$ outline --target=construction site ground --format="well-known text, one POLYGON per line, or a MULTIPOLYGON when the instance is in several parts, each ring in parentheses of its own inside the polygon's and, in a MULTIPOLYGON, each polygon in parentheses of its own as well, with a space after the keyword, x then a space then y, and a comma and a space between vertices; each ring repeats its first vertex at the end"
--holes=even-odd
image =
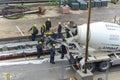
MULTIPOLYGON (((52 22, 52 27, 57 28, 57 24, 59 20, 60 21, 63 23, 67 21, 73 21, 79 25, 82 24, 87 23, 87 19, 88 11, 86 10, 75 10, 77 11, 70 10, 70 13, 68 14, 62 14, 61 12, 61 8, 57 6, 43 6, 46 10, 45 15, 36 14, 32 14, 26 15, 19 19, 12 20, 4 18, 0 18, 0 38, 13 37, 17 36, 21 36, 20 32, 18 31, 17 27, 19 27, 24 34, 25 35, 30 35, 30 33, 28 33, 29 28, 31 28, 31 25, 32 27, 35 22, 37 24, 39 31, 42 24, 46 21, 48 17, 50 17, 52 22)), ((100 7, 92 8, 91 15, 91 22, 103 21, 108 22, 113 22, 113 19, 116 15, 119 19, 120 17, 120 9, 119 5, 120 4, 116 5, 109 3, 111 4, 107 7, 100 7)), ((57 31, 53 29, 50 31, 52 31, 56 32, 57 31)))
MULTIPOLYGON (((30 35, 30 33, 28 33, 29 28, 35 23, 37 24, 39 30, 40 30, 41 25, 46 21, 48 17, 50 17, 52 22, 52 27, 54 27, 51 31, 57 32, 54 30, 56 27, 57 29, 57 22, 60 21, 63 23, 67 21, 73 21, 79 25, 82 24, 87 23, 87 17, 88 11, 86 10, 80 10, 72 11, 71 9, 69 14, 61 14, 61 10, 60 7, 52 6, 44 6, 46 9, 45 15, 36 14, 32 14, 26 15, 23 17, 19 19, 11 20, 4 18, 0 18, 0 38, 6 38, 11 37, 22 36, 16 27, 18 26, 21 29, 25 36, 26 35, 30 35)), ((68 66, 69 64, 67 60, 58 61, 57 60, 55 65, 53 65, 48 62, 46 62, 42 64, 38 63, 40 60, 31 60, 37 64, 34 64, 27 62, 30 64, 14 65, 4 66, 0 66, 0 80, 5 80, 6 77, 7 79, 8 74, 12 75, 13 80, 67 80, 70 78, 68 77, 74 76, 75 72, 68 66)), ((92 8, 91 15, 91 22, 105 21, 106 22, 114 22, 114 17, 117 16, 117 18, 120 18, 120 4, 115 5, 110 3, 107 7, 92 8)), ((120 70, 119 66, 113 66, 108 72, 110 73, 105 72, 103 73, 99 72, 95 72, 94 79, 95 80, 99 79, 97 78, 102 78, 105 80, 107 80, 107 76, 109 80, 120 80, 120 70)), ((1 62, 7 64, 9 63, 3 62, 1 62)), ((11 61, 13 62, 8 62, 11 63, 16 61, 11 61)), ((24 61, 28 61, 30 60, 26 60, 24 61)), ((18 60, 17 62, 19 62, 18 60)))

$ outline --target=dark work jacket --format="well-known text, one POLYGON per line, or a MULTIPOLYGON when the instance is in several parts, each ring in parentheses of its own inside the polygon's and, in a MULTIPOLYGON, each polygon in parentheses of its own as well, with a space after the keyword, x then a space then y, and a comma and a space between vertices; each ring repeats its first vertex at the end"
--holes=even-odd
POLYGON ((50 55, 53 56, 55 55, 55 47, 52 46, 51 50, 50 48, 50 55))
POLYGON ((45 24, 46 24, 46 28, 51 28, 51 21, 46 21, 45 24))
POLYGON ((62 26, 60 25, 58 25, 58 33, 61 33, 62 29, 62 26))
POLYGON ((62 53, 67 54, 67 49, 65 45, 61 45, 61 47, 62 53))
POLYGON ((38 43, 36 47, 37 49, 37 53, 40 53, 38 52, 42 53, 43 51, 43 46, 39 44, 38 43))
POLYGON ((47 43, 46 41, 46 46, 49 42, 51 45, 56 43, 56 41, 52 38, 48 38, 47 43))

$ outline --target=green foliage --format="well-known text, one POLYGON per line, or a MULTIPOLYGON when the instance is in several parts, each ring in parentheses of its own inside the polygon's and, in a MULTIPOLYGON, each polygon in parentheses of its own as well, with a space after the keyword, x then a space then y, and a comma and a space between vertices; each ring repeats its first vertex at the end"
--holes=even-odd
POLYGON ((48 5, 51 6, 55 6, 59 5, 59 2, 57 1, 53 2, 48 2, 48 5))

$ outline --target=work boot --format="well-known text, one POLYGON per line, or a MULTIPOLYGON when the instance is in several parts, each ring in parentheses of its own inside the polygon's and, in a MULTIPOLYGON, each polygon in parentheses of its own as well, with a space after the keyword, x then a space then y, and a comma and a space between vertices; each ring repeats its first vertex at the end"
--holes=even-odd
POLYGON ((52 64, 55 64, 55 62, 52 62, 52 64))

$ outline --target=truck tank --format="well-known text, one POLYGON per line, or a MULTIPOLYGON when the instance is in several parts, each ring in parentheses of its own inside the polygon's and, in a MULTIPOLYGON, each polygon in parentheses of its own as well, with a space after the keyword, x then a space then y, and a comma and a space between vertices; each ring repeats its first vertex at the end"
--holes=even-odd
MULTIPOLYGON (((90 25, 89 40, 89 46, 95 49, 103 51, 113 51, 120 50, 120 25, 112 23, 104 22, 94 22, 96 23, 91 23, 90 25)), ((82 24, 84 25, 77 26, 77 34, 76 38, 81 44, 85 45, 86 41, 87 24, 82 24)))

